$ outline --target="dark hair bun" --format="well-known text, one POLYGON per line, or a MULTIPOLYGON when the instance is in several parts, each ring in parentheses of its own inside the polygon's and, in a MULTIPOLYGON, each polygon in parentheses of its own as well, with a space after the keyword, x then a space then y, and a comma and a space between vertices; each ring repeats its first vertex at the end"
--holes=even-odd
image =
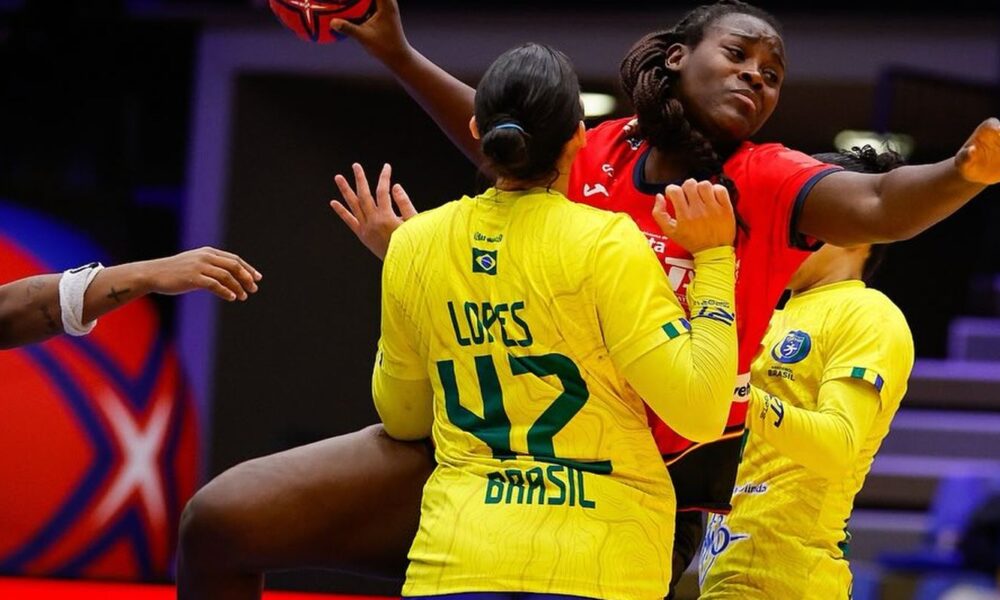
POLYGON ((515 127, 494 127, 483 136, 481 141, 483 153, 492 163, 506 172, 518 172, 524 169, 530 162, 529 146, 530 142, 530 136, 520 129, 515 127))

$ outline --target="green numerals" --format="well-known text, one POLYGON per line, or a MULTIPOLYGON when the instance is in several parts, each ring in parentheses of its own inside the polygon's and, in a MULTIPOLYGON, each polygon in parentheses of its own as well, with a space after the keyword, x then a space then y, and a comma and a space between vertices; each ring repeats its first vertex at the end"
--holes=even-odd
POLYGON ((484 415, 482 419, 460 404, 458 387, 455 375, 454 362, 450 360, 438 361, 437 366, 445 394, 445 404, 449 420, 458 427, 474 435, 488 445, 496 458, 510 458, 513 454, 510 448, 511 424, 502 404, 502 392, 494 363, 489 355, 475 357, 477 374, 483 399, 484 415))
MULTIPOLYGON (((574 362, 564 355, 553 353, 539 356, 519 357, 509 356, 511 374, 518 376, 530 374, 540 378, 555 375, 562 385, 563 391, 530 427, 527 435, 528 453, 538 459, 555 458, 553 439, 583 407, 590 395, 587 386, 574 362)), ((446 409, 450 422, 476 436, 491 448, 495 458, 509 458, 513 456, 510 443, 511 423, 503 405, 503 395, 495 365, 490 355, 475 357, 476 370, 484 408, 484 417, 479 417, 461 405, 453 360, 444 360, 437 363, 439 375, 444 389, 446 409)))

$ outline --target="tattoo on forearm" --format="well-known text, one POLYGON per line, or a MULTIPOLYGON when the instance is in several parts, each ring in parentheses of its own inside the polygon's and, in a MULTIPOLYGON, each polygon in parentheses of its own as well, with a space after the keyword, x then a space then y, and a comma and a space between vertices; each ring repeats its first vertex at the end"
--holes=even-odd
POLYGON ((47 327, 47 332, 51 334, 55 334, 60 332, 60 328, 51 313, 48 305, 43 305, 39 307, 42 314, 45 319, 47 327))
POLYGON ((120 304, 123 298, 127 296, 131 292, 131 288, 127 288, 123 290, 116 290, 112 285, 111 291, 107 296, 107 298, 112 299, 117 303, 120 304))

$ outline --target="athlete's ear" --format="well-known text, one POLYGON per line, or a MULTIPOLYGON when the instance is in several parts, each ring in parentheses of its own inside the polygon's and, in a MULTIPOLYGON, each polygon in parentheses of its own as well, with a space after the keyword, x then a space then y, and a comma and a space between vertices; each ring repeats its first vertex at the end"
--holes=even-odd
POLYGON ((473 138, 477 140, 481 139, 477 123, 475 116, 473 116, 469 123, 469 128, 473 138))
POLYGON ((666 68, 672 72, 676 73, 681 71, 691 50, 687 45, 680 43, 674 43, 666 50, 665 64, 666 68))
POLYGON ((574 133, 574 137, 578 142, 581 149, 587 146, 587 142, 586 127, 585 123, 581 121, 575 134, 574 133))

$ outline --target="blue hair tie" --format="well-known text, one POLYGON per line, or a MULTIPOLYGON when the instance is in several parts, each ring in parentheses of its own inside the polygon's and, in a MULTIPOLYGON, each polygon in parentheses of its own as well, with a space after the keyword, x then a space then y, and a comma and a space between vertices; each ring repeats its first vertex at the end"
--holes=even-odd
POLYGON ((519 124, 513 123, 507 122, 509 123, 503 123, 494 127, 494 130, 509 129, 515 129, 523 133, 526 133, 524 129, 519 124))

